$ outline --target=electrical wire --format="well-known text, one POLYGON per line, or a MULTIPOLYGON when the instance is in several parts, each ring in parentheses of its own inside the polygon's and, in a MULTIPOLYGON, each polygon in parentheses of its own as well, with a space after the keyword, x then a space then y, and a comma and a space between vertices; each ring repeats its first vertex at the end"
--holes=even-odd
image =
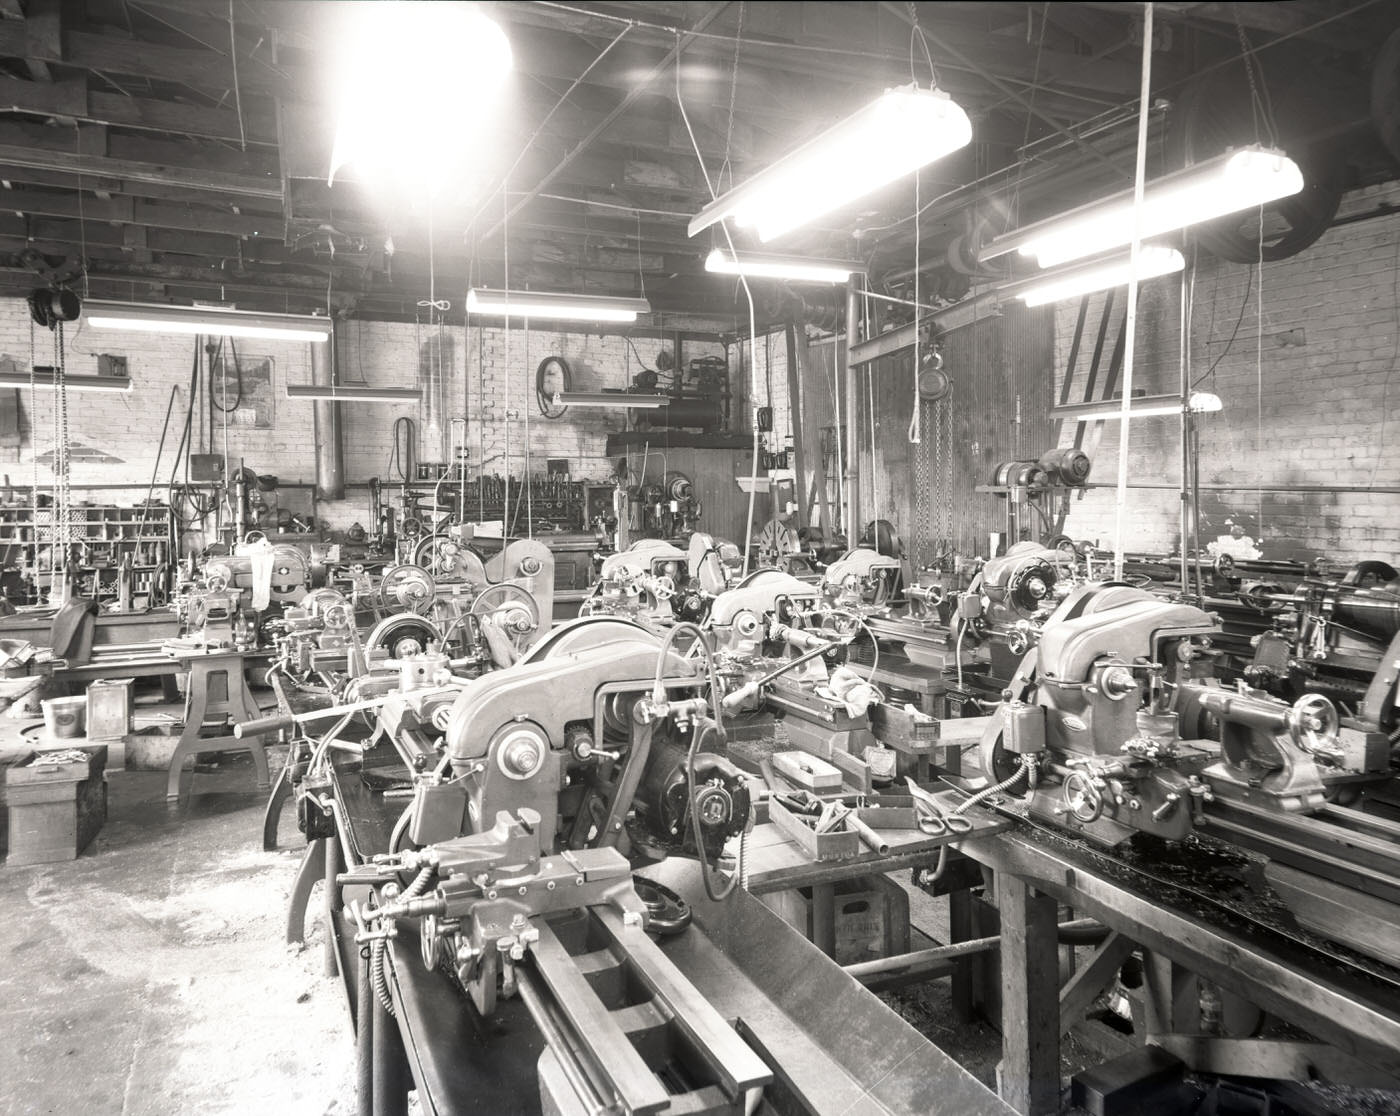
MULTIPOLYGON (((677 105, 702 173, 707 189, 713 200, 718 196, 706 166, 682 96, 680 79, 681 33, 676 30, 675 87, 677 105)), ((744 553, 741 577, 747 576, 753 545, 753 523, 759 455, 759 433, 756 413, 753 422, 752 458, 744 553)), ((747 277, 741 274, 739 280, 746 297, 749 313, 750 370, 752 369, 756 350, 756 313, 755 304, 747 277)), ((719 222, 732 254, 737 252, 726 222, 719 222)), ((732 78, 737 84, 737 71, 732 78)))
POLYGON ((1247 284, 1241 300, 1239 311, 1236 321, 1224 348, 1216 357, 1205 372, 1199 377, 1192 381, 1193 388, 1213 375, 1217 367, 1230 351, 1237 337, 1250 297, 1255 279, 1255 268, 1250 268, 1247 273, 1247 284))
MULTIPOLYGON (((681 622, 668 630, 663 638, 658 654, 652 696, 658 703, 665 700, 663 681, 667 656, 679 634, 693 635, 692 651, 698 648, 704 656, 710 694, 710 704, 716 732, 721 744, 727 739, 721 713, 718 678, 714 658, 714 651, 705 632, 692 622, 681 622)), ((744 846, 741 841, 740 863, 723 888, 716 888, 712 876, 712 869, 705 851, 704 836, 699 817, 697 782, 694 761, 702 735, 698 727, 693 727, 686 758, 686 775, 690 821, 705 892, 711 901, 721 902, 731 894, 744 874, 742 860, 744 846)))
POLYGON ((392 480, 395 470, 404 482, 411 482, 416 471, 416 430, 414 420, 406 416, 401 416, 393 423, 390 455, 386 467, 386 475, 392 480))

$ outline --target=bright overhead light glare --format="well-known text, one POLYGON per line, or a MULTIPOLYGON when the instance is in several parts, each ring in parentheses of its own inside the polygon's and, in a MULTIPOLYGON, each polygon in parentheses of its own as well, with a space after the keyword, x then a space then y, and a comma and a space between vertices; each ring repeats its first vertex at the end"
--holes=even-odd
POLYGON ((775 254, 732 252, 716 247, 706 259, 705 270, 714 273, 795 281, 845 283, 853 273, 864 273, 864 265, 853 261, 828 260, 775 254))
MULTIPOLYGON (((1076 296, 1120 286, 1129 282, 1133 272, 1131 253, 1125 251, 1111 256, 1013 282, 1000 288, 1002 293, 1015 295, 1029 307, 1040 306, 1076 296)), ((1147 244, 1140 250, 1137 263, 1137 277, 1139 282, 1184 270, 1184 256, 1176 249, 1147 244)))
POLYGON ((651 312, 650 304, 645 298, 627 298, 528 291, 510 291, 475 288, 468 291, 465 308, 469 314, 526 318, 619 323, 635 323, 639 314, 651 312))
POLYGON ((290 399, 349 402, 409 403, 421 401, 421 392, 415 388, 373 387, 361 385, 290 385, 286 386, 286 395, 290 399))
MULTIPOLYGON (((108 376, 66 373, 63 380, 66 390, 114 393, 124 393, 132 390, 132 380, 127 376, 108 376)), ((56 390, 59 386, 56 371, 50 366, 34 366, 33 387, 42 390, 56 390)), ((27 388, 32 384, 28 372, 0 371, 0 386, 27 388)))
POLYGON ((474 5, 418 2, 345 5, 348 32, 332 54, 337 69, 332 101, 338 111, 327 185, 348 165, 367 178, 390 176, 406 187, 425 186, 433 193, 469 172, 471 161, 480 158, 478 144, 499 116, 493 110, 513 66, 512 46, 499 25, 474 5), (443 113, 452 112, 453 135, 443 134, 443 113))
POLYGON ((333 327, 330 319, 306 315, 249 312, 211 307, 190 307, 155 304, 132 304, 89 299, 83 306, 85 322, 92 328, 174 334, 243 337, 288 341, 328 342, 333 327))
MULTIPOLYGON (((1135 419, 1155 416, 1208 413, 1223 410, 1223 404, 1218 395, 1206 392, 1193 392, 1184 406, 1180 395, 1171 394, 1135 396, 1131 401, 1130 418, 1135 419)), ((1074 422, 1122 419, 1122 404, 1120 399, 1071 404, 1051 407, 1051 418, 1074 422)))
MULTIPOLYGON (((1146 183, 1138 233, 1145 239, 1291 196, 1303 189, 1304 181, 1298 166, 1282 151, 1250 145, 1146 183)), ((978 253, 981 262, 1015 251, 1036 259, 1043 268, 1098 254, 1131 243, 1134 233, 1134 191, 1127 191, 993 239, 978 253)))
POLYGON ((580 391, 557 392, 553 398, 554 405, 588 406, 604 408, 660 408, 669 402, 668 397, 652 394, 600 391, 596 392, 580 391))
POLYGON ((911 85, 886 91, 880 97, 704 207, 689 223, 689 236, 725 219, 732 219, 738 227, 754 229, 764 243, 820 217, 969 144, 973 130, 965 112, 944 93, 911 85))

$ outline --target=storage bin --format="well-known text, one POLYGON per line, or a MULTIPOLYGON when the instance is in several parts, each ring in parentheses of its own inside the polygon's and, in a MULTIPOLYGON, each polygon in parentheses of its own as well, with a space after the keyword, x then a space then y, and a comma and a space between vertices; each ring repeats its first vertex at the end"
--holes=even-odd
POLYGON ((47 731, 50 736, 61 738, 73 738, 83 736, 85 731, 87 698, 84 696, 45 699, 41 703, 47 731))
POLYGON ((23 762, 5 769, 5 797, 8 810, 8 866, 21 866, 75 859, 104 826, 107 810, 107 790, 104 775, 108 749, 102 745, 48 752, 54 762, 44 763, 46 753, 41 750, 23 762))
POLYGON ((134 678, 96 680, 88 686, 86 721, 88 738, 96 740, 112 740, 124 737, 132 732, 132 692, 134 678))

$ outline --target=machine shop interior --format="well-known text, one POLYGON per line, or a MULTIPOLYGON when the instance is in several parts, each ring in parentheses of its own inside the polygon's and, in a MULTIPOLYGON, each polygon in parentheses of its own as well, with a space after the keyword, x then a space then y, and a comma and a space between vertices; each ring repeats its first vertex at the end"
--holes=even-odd
POLYGON ((1268 3, 661 0, 0 0, 0 908, 0 1112, 613 1116, 1294 1116, 1400 1113, 1400 5, 1379 0, 1268 3))

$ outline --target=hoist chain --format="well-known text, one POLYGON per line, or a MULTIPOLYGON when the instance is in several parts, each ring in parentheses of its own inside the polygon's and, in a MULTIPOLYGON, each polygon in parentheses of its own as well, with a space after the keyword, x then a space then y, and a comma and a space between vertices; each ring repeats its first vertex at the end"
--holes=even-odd
POLYGON ((914 447, 914 521, 912 527, 912 555, 915 569, 922 569, 929 561, 930 537, 933 526, 931 520, 932 473, 931 460, 933 449, 930 422, 933 409, 928 400, 919 399, 921 440, 914 447))
POLYGON ((940 528, 937 551, 940 555, 950 555, 954 549, 954 504, 952 480, 952 396, 948 395, 934 404, 935 414, 933 419, 935 448, 934 461, 934 496, 940 509, 939 524, 940 528))

